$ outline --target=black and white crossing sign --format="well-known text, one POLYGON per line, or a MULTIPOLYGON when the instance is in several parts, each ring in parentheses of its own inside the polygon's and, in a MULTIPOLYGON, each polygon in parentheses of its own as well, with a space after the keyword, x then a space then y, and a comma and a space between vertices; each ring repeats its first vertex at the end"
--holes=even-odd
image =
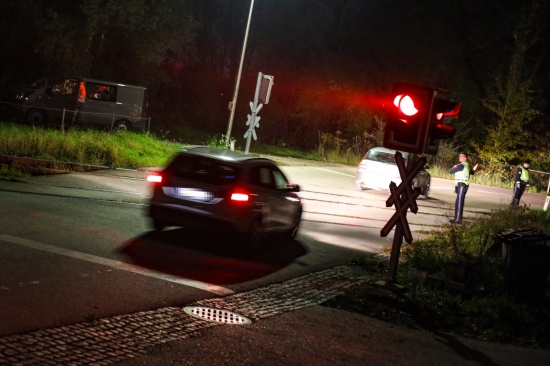
POLYGON ((391 195, 386 202, 387 208, 395 204, 396 212, 384 227, 382 228, 380 233, 382 237, 387 236, 394 226, 396 227, 390 256, 390 261, 386 280, 377 282, 379 284, 394 290, 402 290, 403 286, 397 285, 396 280, 397 269, 403 237, 411 245, 413 237, 406 217, 409 207, 414 214, 418 211, 418 207, 416 203, 416 199, 420 193, 420 188, 413 189, 413 179, 426 163, 426 157, 419 158, 415 165, 410 167, 415 155, 409 154, 409 171, 405 166, 404 160, 401 153, 397 151, 395 158, 402 181, 398 187, 395 182, 390 182, 390 187, 391 195))
POLYGON ((259 127, 259 123, 260 117, 257 115, 264 105, 257 103, 261 100, 267 104, 271 93, 274 77, 269 75, 264 75, 261 71, 258 75, 257 84, 255 94, 254 101, 250 102, 251 114, 249 114, 246 124, 249 128, 244 135, 246 142, 245 154, 249 154, 251 136, 255 141, 257 138, 255 128, 259 127))
POLYGON ((249 126, 249 127, 245 134, 244 133, 244 138, 248 138, 251 134, 252 138, 256 141, 257 140, 257 136, 255 130, 255 128, 259 128, 259 120, 262 118, 256 114, 262 109, 263 105, 263 104, 258 105, 257 108, 254 108, 254 104, 250 101, 250 106, 252 113, 247 115, 247 120, 246 125, 249 126))
POLYGON ((410 208, 412 212, 416 214, 418 210, 416 199, 420 193, 420 188, 413 189, 413 180, 426 163, 426 157, 420 158, 409 172, 407 172, 401 153, 397 151, 395 158, 402 181, 398 187, 394 182, 390 182, 390 189, 391 195, 386 202, 386 208, 395 205, 396 209, 395 213, 385 226, 381 229, 381 236, 385 238, 398 221, 401 223, 403 232, 406 242, 410 244, 412 241, 412 236, 406 216, 406 212, 410 208))

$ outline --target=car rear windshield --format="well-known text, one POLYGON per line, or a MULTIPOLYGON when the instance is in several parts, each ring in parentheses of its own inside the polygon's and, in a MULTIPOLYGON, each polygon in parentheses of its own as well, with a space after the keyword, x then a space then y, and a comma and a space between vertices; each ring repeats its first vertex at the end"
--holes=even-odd
MULTIPOLYGON (((396 165, 395 158, 395 153, 384 151, 368 151, 366 155, 365 154, 365 159, 374 161, 378 161, 382 163, 396 165)), ((405 165, 407 162, 407 157, 403 156, 404 161, 405 159, 405 165)))
POLYGON ((237 180, 240 170, 236 167, 225 164, 223 162, 207 158, 195 156, 179 155, 173 161, 167 168, 167 171, 177 177, 183 178, 206 183, 220 185, 225 185, 233 183, 237 180))
POLYGON ((376 161, 389 164, 393 164, 396 165, 395 157, 394 153, 388 152, 374 151, 370 151, 366 154, 365 158, 369 160, 376 161))

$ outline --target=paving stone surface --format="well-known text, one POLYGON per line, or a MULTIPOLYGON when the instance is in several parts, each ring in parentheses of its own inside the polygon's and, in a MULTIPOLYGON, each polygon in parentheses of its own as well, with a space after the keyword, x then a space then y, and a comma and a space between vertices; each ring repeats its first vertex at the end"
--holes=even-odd
MULTIPOLYGON (((81 323, 0 338, 0 365, 109 365, 145 354, 149 348, 174 341, 195 336, 200 330, 215 326, 224 325, 223 322, 205 320, 188 314, 181 307, 168 307, 155 310, 123 315, 81 323)), ((245 317, 253 322, 280 314, 320 304, 341 293, 348 287, 368 282, 367 274, 350 266, 341 266, 310 274, 284 282, 242 293, 199 301, 189 305, 230 311, 245 317)))

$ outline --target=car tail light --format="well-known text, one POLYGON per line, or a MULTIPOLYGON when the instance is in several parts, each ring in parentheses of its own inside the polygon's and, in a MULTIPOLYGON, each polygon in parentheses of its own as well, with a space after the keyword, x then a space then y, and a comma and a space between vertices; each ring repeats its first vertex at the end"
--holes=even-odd
POLYGON ((161 183, 163 178, 162 177, 161 175, 157 174, 151 174, 147 176, 147 182, 154 183, 161 183))
POLYGON ((250 198, 248 193, 245 191, 241 189, 237 189, 233 191, 230 196, 231 201, 238 202, 245 202, 249 201, 250 198))

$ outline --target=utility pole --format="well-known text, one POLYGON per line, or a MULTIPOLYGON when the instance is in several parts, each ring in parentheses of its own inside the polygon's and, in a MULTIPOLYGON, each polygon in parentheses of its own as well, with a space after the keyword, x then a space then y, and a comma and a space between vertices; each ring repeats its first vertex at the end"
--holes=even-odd
POLYGON ((250 8, 244 40, 238 73, 233 97, 232 101, 229 104, 230 115, 226 135, 226 146, 230 146, 230 140, 232 127, 236 106, 237 101, 240 82, 244 60, 246 49, 247 42, 251 20, 254 3, 254 0, 251 0, 250 8))

